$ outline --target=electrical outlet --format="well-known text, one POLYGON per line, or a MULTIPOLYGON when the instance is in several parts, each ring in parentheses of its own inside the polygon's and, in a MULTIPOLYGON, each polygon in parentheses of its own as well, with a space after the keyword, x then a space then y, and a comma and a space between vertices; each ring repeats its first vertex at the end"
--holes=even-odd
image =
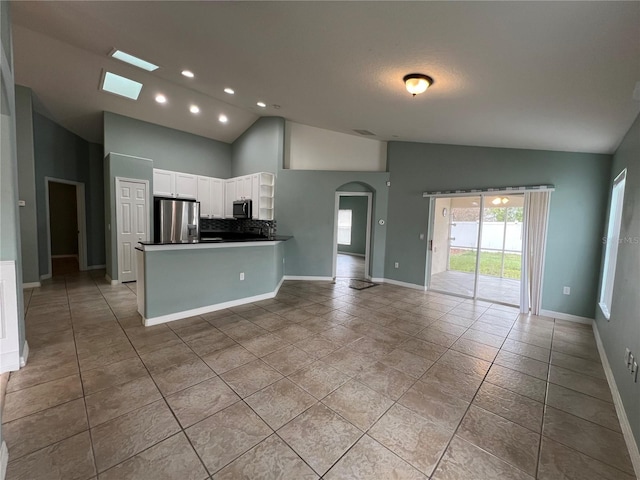
POLYGON ((395 262, 394 264, 394 268, 398 269, 399 267, 399 262, 395 262))
POLYGON ((563 289, 563 294, 566 295, 570 295, 570 292, 571 290, 569 286, 564 286, 563 289))
POLYGON ((244 281, 245 280, 245 276, 244 272, 241 272, 239 278, 240 276, 240 281, 244 281))
POLYGON ((423 233, 422 233, 419 235, 419 239, 422 240, 426 239, 425 238, 425 234, 423 233))

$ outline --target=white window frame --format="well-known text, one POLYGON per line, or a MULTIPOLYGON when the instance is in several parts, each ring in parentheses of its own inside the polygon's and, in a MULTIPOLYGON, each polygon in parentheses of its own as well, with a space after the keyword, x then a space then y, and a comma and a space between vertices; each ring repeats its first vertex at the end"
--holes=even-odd
POLYGON ((620 241, 620 233, 627 171, 625 168, 614 180, 612 189, 607 232, 607 237, 602 239, 605 243, 605 254, 599 303, 600 308, 607 320, 610 320, 618 249, 620 241))
POLYGON ((352 217, 353 209, 338 209, 338 234, 337 236, 339 245, 351 245, 352 235, 352 217), (340 232, 346 230, 344 229, 348 228, 348 242, 340 241, 346 239, 341 237, 340 232), (347 214, 343 212, 349 212, 348 219, 349 221, 347 226, 343 221, 341 224, 341 220, 344 220, 343 215, 343 213, 345 217, 347 214))

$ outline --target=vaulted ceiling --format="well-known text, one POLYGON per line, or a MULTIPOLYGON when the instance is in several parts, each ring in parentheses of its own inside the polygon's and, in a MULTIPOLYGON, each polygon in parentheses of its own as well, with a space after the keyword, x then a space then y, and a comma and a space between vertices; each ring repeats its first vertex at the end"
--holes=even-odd
POLYGON ((89 141, 102 142, 101 112, 106 110, 230 143, 260 116, 275 115, 300 123, 356 135, 353 129, 367 129, 378 139, 603 153, 613 152, 640 110, 640 102, 631 96, 640 77, 640 2, 191 2, 187 1, 12 2, 15 71, 17 83, 33 88, 39 109, 62 125, 89 141), (104 69, 144 83, 140 99, 134 101, 110 95, 98 89, 104 69), (431 75, 436 82, 425 93, 413 98, 405 91, 401 77, 414 71, 431 75), (146 72, 107 56, 114 47, 161 66, 154 72, 146 72), (180 73, 185 67, 196 73, 193 79, 184 78, 180 73), (169 100, 161 106, 153 98, 162 92, 169 100), (195 116, 187 108, 194 102, 202 111, 195 116), (221 112, 230 119, 225 125, 217 121, 221 112), (224 87, 234 88, 235 96, 224 93, 224 87), (267 108, 257 107, 256 101, 266 102, 267 108))

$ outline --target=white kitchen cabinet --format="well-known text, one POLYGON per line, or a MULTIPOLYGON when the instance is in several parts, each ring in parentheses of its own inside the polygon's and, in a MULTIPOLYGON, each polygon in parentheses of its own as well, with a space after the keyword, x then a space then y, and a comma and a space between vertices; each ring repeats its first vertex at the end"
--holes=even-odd
POLYGON ((154 196, 160 196, 178 198, 191 199, 195 200, 197 197, 197 176, 193 174, 163 170, 159 169, 153 169, 153 192, 154 196))
POLYGON ((224 202, 224 180, 212 177, 198 176, 197 181, 197 199, 200 203, 200 218, 224 218, 224 212, 223 208, 224 202))
POLYGON ((236 178, 232 178, 225 181, 224 206, 224 214, 225 218, 233 218, 233 201, 237 200, 236 193, 236 184, 237 186, 236 178))
POLYGON ((173 197, 175 192, 175 172, 168 171, 159 169, 153 169, 153 192, 154 196, 173 197))
POLYGON ((193 174, 182 173, 180 172, 175 172, 175 192, 177 198, 191 199, 195 200, 197 197, 197 176, 193 174))
POLYGON ((253 219, 264 220, 274 220, 274 190, 275 176, 270 173, 263 172, 251 175, 252 186, 253 219))

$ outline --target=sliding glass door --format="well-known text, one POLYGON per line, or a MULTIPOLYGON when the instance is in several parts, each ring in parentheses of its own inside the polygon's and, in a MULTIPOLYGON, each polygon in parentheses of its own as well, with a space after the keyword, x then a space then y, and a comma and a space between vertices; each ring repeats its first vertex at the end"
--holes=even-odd
POLYGON ((495 195, 483 194, 478 196, 453 196, 434 198, 435 207, 432 228, 432 239, 430 243, 430 269, 429 290, 513 305, 520 305, 520 281, 524 195, 495 195))

